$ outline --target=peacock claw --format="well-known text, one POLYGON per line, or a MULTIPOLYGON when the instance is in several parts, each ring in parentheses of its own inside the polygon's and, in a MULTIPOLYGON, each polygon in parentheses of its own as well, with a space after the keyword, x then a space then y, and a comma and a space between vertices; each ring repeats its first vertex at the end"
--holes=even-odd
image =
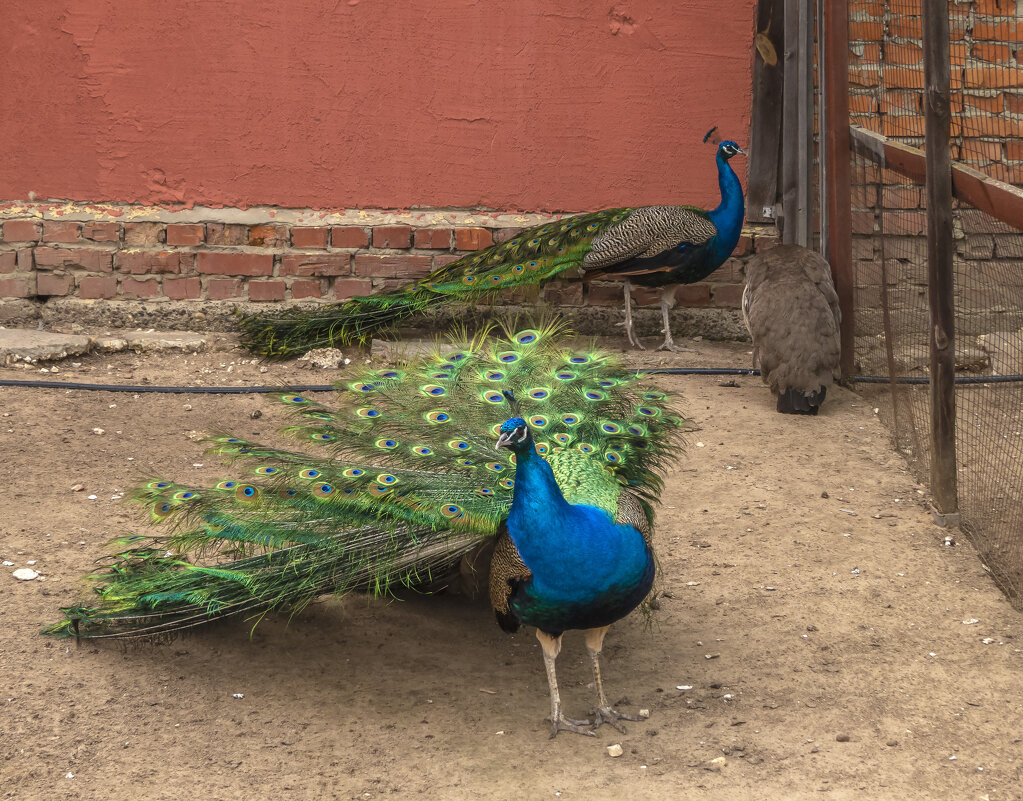
POLYGON ((606 723, 621 733, 626 733, 626 727, 618 721, 622 720, 637 721, 642 720, 642 718, 617 711, 612 706, 606 706, 590 710, 593 717, 590 723, 594 729, 606 723))
POLYGON ((556 721, 549 717, 545 720, 552 721, 550 739, 555 738, 559 731, 567 731, 587 736, 596 736, 591 723, 587 720, 575 720, 559 715, 556 721))

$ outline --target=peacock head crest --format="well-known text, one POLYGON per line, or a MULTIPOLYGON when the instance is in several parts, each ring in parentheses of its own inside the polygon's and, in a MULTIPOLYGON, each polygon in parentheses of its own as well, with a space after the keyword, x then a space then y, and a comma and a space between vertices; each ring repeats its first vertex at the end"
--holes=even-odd
POLYGON ((501 424, 499 437, 496 444, 497 448, 505 447, 516 453, 523 453, 532 447, 532 439, 529 427, 524 419, 520 417, 512 417, 501 424))
POLYGON ((747 154, 737 143, 731 140, 721 140, 717 133, 717 125, 708 131, 703 138, 704 143, 709 142, 718 146, 718 156, 727 162, 732 157, 739 154, 747 154))

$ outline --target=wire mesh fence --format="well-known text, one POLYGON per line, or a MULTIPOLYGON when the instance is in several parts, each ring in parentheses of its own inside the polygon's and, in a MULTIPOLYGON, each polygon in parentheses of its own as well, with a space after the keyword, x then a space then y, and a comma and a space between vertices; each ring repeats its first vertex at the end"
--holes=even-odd
MULTIPOLYGON (((924 101, 920 3, 904 0, 850 1, 850 98, 853 123, 882 136, 855 136, 852 163, 852 220, 857 329, 856 355, 860 372, 899 379, 928 377, 930 321, 927 292, 926 195, 922 170, 906 167, 923 163, 923 153, 895 164, 876 143, 893 140, 916 150, 924 147, 924 101)), ((956 451, 961 526, 975 544, 985 564, 1017 608, 1023 608, 1023 381, 956 384, 956 451)), ((1004 0, 954 0, 949 3, 953 161, 1010 184, 1023 184, 1023 72, 1015 61, 1021 48, 1015 2, 1004 0)), ((1023 231, 999 220, 959 196, 953 203, 956 338, 955 363, 956 377, 1023 376, 1023 231)), ((929 477, 930 387, 892 382, 863 389, 891 430, 894 442, 921 480, 929 477)))

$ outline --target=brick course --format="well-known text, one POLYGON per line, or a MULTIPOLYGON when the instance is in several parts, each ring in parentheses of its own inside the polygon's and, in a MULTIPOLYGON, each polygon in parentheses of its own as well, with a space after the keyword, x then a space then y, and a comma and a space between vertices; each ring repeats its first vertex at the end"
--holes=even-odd
MULTIPOLYGON (((275 221, 255 224, 200 222, 41 219, 37 217, 5 220, 0 231, 0 297, 73 296, 90 299, 153 299, 264 302, 337 300, 400 288, 472 252, 517 236, 523 229, 516 227, 409 225, 289 225, 275 221)), ((773 228, 749 231, 741 239, 735 255, 706 282, 677 289, 677 302, 684 306, 737 305, 745 260, 752 254, 778 243, 773 228)), ((549 304, 570 307, 586 304, 616 306, 622 304, 622 282, 603 279, 590 283, 568 280, 551 282, 545 288, 525 287, 503 293, 498 302, 534 303, 542 299, 549 304)), ((883 199, 900 208, 914 209, 906 228, 918 228, 920 195, 887 188, 883 199)), ((661 291, 635 288, 636 304, 656 309, 661 291)), ((873 225, 873 217, 863 214, 862 226, 873 225)))

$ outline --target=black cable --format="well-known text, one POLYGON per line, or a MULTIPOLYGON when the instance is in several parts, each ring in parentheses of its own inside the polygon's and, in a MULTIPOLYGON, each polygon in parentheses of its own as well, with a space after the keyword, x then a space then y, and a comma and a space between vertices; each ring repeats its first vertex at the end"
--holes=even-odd
MULTIPOLYGON (((67 389, 120 392, 176 394, 254 394, 333 391, 335 387, 330 384, 263 386, 216 387, 100 384, 41 380, 0 379, 0 386, 67 389)), ((633 371, 641 374, 758 376, 761 372, 757 369, 739 368, 647 368, 633 371)), ((956 376, 955 382, 962 385, 1023 382, 1023 374, 991 376, 956 376)), ((857 383, 883 384, 893 382, 890 378, 883 376, 857 376, 852 380, 857 383)), ((926 385, 930 382, 928 377, 897 377, 894 383, 905 384, 926 385)))

